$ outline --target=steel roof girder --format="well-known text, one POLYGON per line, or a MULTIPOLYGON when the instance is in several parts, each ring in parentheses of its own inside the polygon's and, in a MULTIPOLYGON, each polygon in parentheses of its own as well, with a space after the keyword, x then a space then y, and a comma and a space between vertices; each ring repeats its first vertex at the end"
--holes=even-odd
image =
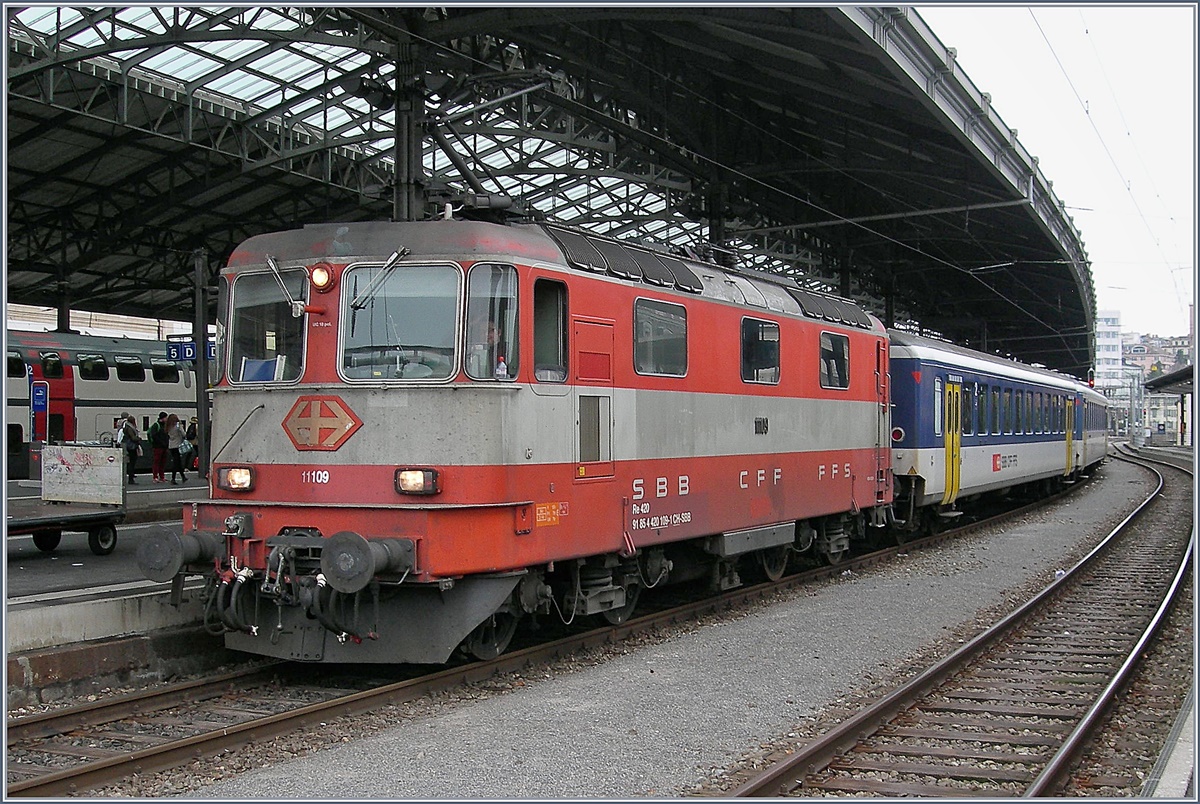
MULTIPOLYGON (((879 44, 891 57, 884 63, 894 67, 896 72, 907 76, 915 96, 926 101, 943 115, 963 137, 980 151, 1017 194, 1031 196, 1030 183, 1037 185, 1039 191, 1054 197, 1036 161, 1016 138, 1013 130, 1004 125, 991 106, 989 94, 980 92, 968 78, 954 69, 954 50, 943 47, 924 22, 904 8, 886 10, 874 7, 845 7, 838 10, 847 23, 879 44)), ((1063 224, 1060 202, 1046 207, 1063 224)))

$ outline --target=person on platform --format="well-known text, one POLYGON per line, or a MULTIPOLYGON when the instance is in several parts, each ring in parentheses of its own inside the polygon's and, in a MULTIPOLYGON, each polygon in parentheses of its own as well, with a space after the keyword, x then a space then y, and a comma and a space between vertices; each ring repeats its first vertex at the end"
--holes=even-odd
POLYGON ((176 475, 179 475, 185 483, 187 479, 180 446, 186 441, 186 433, 177 415, 173 413, 166 418, 165 429, 168 440, 168 457, 171 473, 171 484, 177 485, 176 475))
POLYGON ((198 471, 198 458, 199 454, 198 447, 198 418, 192 415, 186 428, 185 437, 190 446, 185 457, 185 465, 198 471))
POLYGON ((152 474, 153 482, 166 482, 165 471, 168 454, 168 446, 169 438, 166 428, 167 414, 164 410, 158 414, 157 421, 148 428, 148 437, 153 451, 152 456, 152 474))
POLYGON ((116 431, 116 442, 124 451, 128 484, 135 484, 135 466, 137 459, 141 454, 141 439, 133 416, 127 412, 122 412, 116 431))

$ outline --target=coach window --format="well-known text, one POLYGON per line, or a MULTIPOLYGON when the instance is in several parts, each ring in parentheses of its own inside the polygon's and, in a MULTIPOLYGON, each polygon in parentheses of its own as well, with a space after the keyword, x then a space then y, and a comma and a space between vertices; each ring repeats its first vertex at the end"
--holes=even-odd
MULTIPOLYGON (((517 376, 519 357, 517 307, 517 274, 512 266, 478 264, 470 269, 467 293, 467 339, 466 374, 473 379, 490 379, 509 380, 517 376)), ((434 379, 441 377, 435 366, 434 379)))
POLYGON ((171 361, 156 359, 151 358, 151 372, 153 380, 158 383, 178 383, 180 380, 180 373, 178 365, 171 361))
POLYGON ((991 434, 996 435, 1001 434, 1000 405, 1000 388, 993 386, 991 390, 991 407, 990 411, 991 417, 991 434))
POLYGON ((114 359, 118 381, 143 382, 145 379, 145 369, 140 358, 133 356, 116 355, 114 359))
POLYGON ((306 299, 307 272, 302 269, 285 269, 278 273, 264 272, 243 274, 234 280, 231 291, 230 362, 228 369, 231 381, 238 382, 267 382, 296 380, 300 377, 303 364, 303 341, 307 315, 294 316, 292 308, 281 287, 281 281, 293 300, 306 299))
POLYGON ((23 429, 20 424, 12 423, 8 423, 6 427, 8 447, 7 450, 8 454, 13 455, 19 454, 22 452, 24 437, 23 429))
POLYGON ((17 352, 7 352, 7 377, 12 378, 24 378, 27 374, 27 367, 21 355, 17 352))
POLYGON ((634 307, 634 367, 639 374, 686 376, 688 362, 687 347, 687 312, 684 306, 645 299, 636 299, 634 307))
POLYGON ((974 384, 964 382, 961 387, 961 410, 960 414, 961 418, 961 427, 963 435, 969 435, 973 434, 975 429, 974 424, 975 409, 974 400, 974 384))
POLYGON ((1005 388, 1003 391, 1003 431, 1005 435, 1013 434, 1014 413, 1012 396, 1013 392, 1011 388, 1005 388))
POLYGON ((536 279, 533 290, 534 318, 534 375, 537 382, 566 382, 568 369, 568 322, 567 288, 563 282, 546 279, 536 279))
POLYGON ((977 397, 977 432, 981 435, 987 435, 989 428, 989 386, 985 384, 981 384, 977 386, 978 390, 977 397))
POLYGON ((780 336, 778 323, 748 318, 743 318, 741 330, 741 377, 744 382, 778 384, 780 376, 780 336))
POLYGON ((1034 395, 1032 391, 1025 391, 1025 395, 1026 416, 1025 420, 1026 426, 1026 433, 1031 434, 1034 432, 1034 408, 1033 401, 1034 395))
POLYGON ((819 369, 821 386, 828 388, 839 388, 844 389, 849 387, 849 340, 847 336, 823 331, 820 336, 819 369))
POLYGON ((59 354, 55 352, 44 352, 39 354, 42 370, 42 376, 46 379, 59 379, 63 378, 64 372, 62 360, 59 354))
POLYGON ((98 354, 78 354, 77 358, 79 377, 84 380, 109 380, 109 369, 103 356, 98 354))
POLYGON ((933 427, 935 436, 942 436, 943 398, 942 381, 940 377, 935 379, 934 386, 934 399, 933 414, 934 422, 933 427))

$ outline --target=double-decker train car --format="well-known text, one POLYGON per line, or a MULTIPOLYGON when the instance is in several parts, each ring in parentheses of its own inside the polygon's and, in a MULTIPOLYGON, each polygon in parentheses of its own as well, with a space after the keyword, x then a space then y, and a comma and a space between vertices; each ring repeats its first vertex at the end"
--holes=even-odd
POLYGON ((1101 461, 1107 452, 1106 397, 1068 376, 895 330, 889 332, 893 379, 892 468, 896 482, 896 527, 900 533, 911 532, 957 510, 957 503, 985 494, 1038 483, 1046 491, 1101 461))
POLYGON ((101 441, 111 438, 118 416, 125 411, 135 416, 143 433, 156 418, 159 411, 174 412, 186 418, 196 413, 195 375, 190 363, 168 360, 166 341, 106 337, 66 333, 7 330, 6 423, 9 476, 26 476, 20 467, 28 458, 29 444, 34 439, 56 442, 77 441, 101 441), (31 388, 40 383, 47 394, 47 410, 39 423, 31 408, 31 388))
POLYGON ((165 533, 143 541, 138 558, 147 576, 163 580, 216 563, 214 605, 231 648, 307 661, 442 662, 460 645, 480 658, 503 651, 520 617, 537 612, 573 617, 601 613, 616 623, 627 617, 643 587, 705 577, 720 589, 737 585, 740 567, 751 563, 777 577, 793 549, 811 549, 835 561, 872 525, 882 526, 890 500, 887 338, 882 325, 852 304, 790 285, 554 227, 440 221, 319 226, 252 238, 236 250, 221 277, 218 346, 223 375, 213 391, 212 499, 185 509, 183 539, 165 533))
MULTIPOLYGON (((698 578, 718 589, 736 586, 748 570, 778 578, 793 554, 806 552, 835 563, 857 542, 918 520, 927 506, 944 514, 974 487, 935 492, 949 471, 932 466, 921 483, 894 480, 895 449, 909 453, 910 425, 893 431, 890 340, 881 323, 848 301, 804 290, 786 279, 734 270, 552 225, 445 221, 327 225, 256 236, 237 248, 221 276, 217 330, 219 374, 213 393, 211 499, 186 506, 182 535, 162 529, 142 539, 137 558, 146 577, 167 582, 182 573, 207 572, 209 625, 224 632, 228 648, 310 662, 444 662, 458 649, 484 659, 505 650, 520 619, 534 614, 626 620, 644 588, 698 578), (892 505, 897 488, 908 509, 899 517, 892 505)), ((898 408, 922 396, 911 389, 899 395, 898 408)), ((1010 486, 1028 480, 1008 472, 1010 486)))

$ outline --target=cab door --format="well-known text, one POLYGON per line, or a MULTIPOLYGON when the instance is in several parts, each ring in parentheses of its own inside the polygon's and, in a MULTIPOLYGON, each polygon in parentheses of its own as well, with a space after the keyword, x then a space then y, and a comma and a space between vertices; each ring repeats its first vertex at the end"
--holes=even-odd
POLYGON ((954 503, 960 489, 962 421, 961 407, 962 385, 961 380, 948 377, 944 399, 944 416, 945 482, 942 504, 947 505, 954 503))
POLYGON ((575 388, 575 408, 577 428, 576 459, 576 480, 582 480, 600 477, 611 478, 614 473, 612 450, 612 402, 614 378, 612 361, 614 334, 614 325, 611 321, 578 318, 573 319, 573 337, 577 382, 575 388))

